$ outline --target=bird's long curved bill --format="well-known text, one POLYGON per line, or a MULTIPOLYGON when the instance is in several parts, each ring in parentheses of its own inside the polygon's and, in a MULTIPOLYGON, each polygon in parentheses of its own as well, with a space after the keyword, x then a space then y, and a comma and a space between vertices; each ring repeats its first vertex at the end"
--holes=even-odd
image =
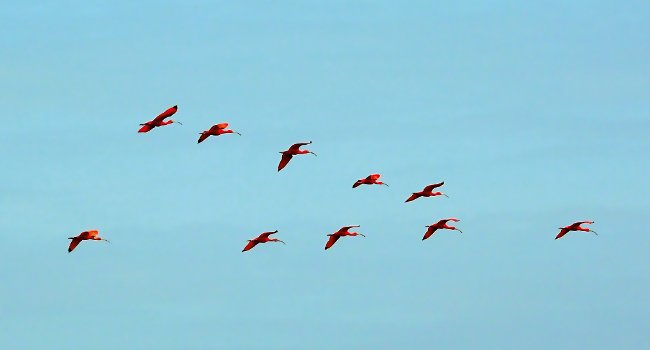
POLYGON ((448 198, 450 197, 446 194, 444 193, 443 193, 441 194, 443 195, 448 198))
POLYGON ((459 229, 454 229, 460 232, 460 233, 464 233, 459 229))
POLYGON ((234 133, 240 136, 241 136, 241 133, 234 131, 233 130, 234 133))
POLYGON ((110 241, 106 239, 102 239, 102 240, 107 242, 110 243, 110 241))
POLYGON ((591 230, 589 231, 593 233, 596 235, 597 235, 599 234, 595 231, 591 230))
POLYGON ((317 156, 317 154, 313 152, 310 151, 309 153, 314 154, 312 155, 317 156))
POLYGON ((180 121, 176 121, 176 119, 174 122, 180 125, 183 125, 180 121))
POLYGON ((366 237, 364 234, 358 233, 358 235, 363 236, 361 237, 366 237))
POLYGON ((284 241, 280 240, 277 241, 280 242, 286 245, 286 243, 284 241))
POLYGON ((382 183, 382 185, 384 185, 388 187, 390 186, 386 183, 382 183))

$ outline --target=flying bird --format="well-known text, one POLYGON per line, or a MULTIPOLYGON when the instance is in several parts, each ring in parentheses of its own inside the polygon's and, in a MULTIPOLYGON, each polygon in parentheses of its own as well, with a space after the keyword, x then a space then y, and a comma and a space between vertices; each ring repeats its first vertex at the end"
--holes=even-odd
POLYGON ((326 250, 332 247, 337 241, 340 237, 347 236, 361 236, 366 237, 363 234, 355 232, 349 232, 349 229, 357 227, 360 227, 360 225, 352 225, 350 226, 345 226, 341 228, 336 232, 332 234, 328 234, 329 238, 325 246, 325 250, 326 250))
POLYGON ((154 128, 174 123, 183 124, 178 121, 171 120, 163 120, 169 117, 176 113, 178 109, 177 104, 161 113, 157 117, 152 120, 139 125, 143 126, 137 131, 140 133, 145 133, 150 131, 154 128))
POLYGON ((405 202, 409 202, 421 197, 427 197, 440 196, 442 195, 448 198, 448 197, 445 193, 441 192, 433 192, 433 190, 444 185, 444 181, 439 183, 429 185, 425 187, 422 191, 418 192, 413 192, 412 194, 405 202))
POLYGON ((379 185, 383 185, 387 186, 389 185, 383 182, 379 181, 378 181, 381 176, 380 174, 373 174, 369 175, 365 178, 357 180, 353 185, 352 188, 355 188, 363 184, 368 185, 374 185, 372 184, 379 185))
POLYGON ((308 150, 301 150, 300 147, 306 145, 313 143, 311 141, 304 143, 297 143, 292 145, 287 151, 278 152, 282 154, 281 160, 278 166, 278 172, 284 168, 287 165, 294 155, 305 154, 311 153, 315 156, 317 155, 315 153, 308 150))
POLYGON ((234 131, 235 130, 225 129, 227 128, 229 124, 226 122, 214 125, 209 129, 202 132, 199 134, 201 135, 198 140, 198 144, 202 142, 210 136, 218 136, 223 134, 232 133, 237 134, 241 136, 242 135, 238 132, 234 131))
POLYGON ((444 219, 440 220, 434 224, 426 226, 424 226, 428 228, 422 239, 423 240, 424 240, 430 237, 434 234, 436 230, 441 229, 445 229, 454 230, 458 231, 462 233, 462 231, 456 227, 447 225, 447 222, 451 221, 454 222, 458 222, 461 220, 454 218, 446 218, 448 219, 444 219))
POLYGON ((72 240, 69 246, 68 251, 68 252, 72 252, 82 240, 102 240, 110 243, 109 241, 103 238, 99 237, 99 232, 96 230, 89 230, 81 233, 78 236, 74 237, 69 237, 68 239, 72 240))
POLYGON ((581 222, 576 222, 568 226, 563 227, 559 228, 561 230, 555 238, 556 240, 562 237, 566 234, 571 231, 578 231, 591 232, 595 234, 595 235, 599 235, 596 232, 590 229, 585 227, 581 227, 582 224, 592 224, 595 222, 593 221, 579 221, 581 222))
POLYGON ((246 245, 242 251, 243 252, 247 251, 251 249, 260 243, 275 242, 280 242, 284 244, 287 244, 283 241, 278 239, 273 238, 269 238, 269 236, 274 234, 278 232, 278 230, 274 230, 276 231, 265 232, 261 234, 257 237, 251 240, 248 240, 248 244, 246 245))

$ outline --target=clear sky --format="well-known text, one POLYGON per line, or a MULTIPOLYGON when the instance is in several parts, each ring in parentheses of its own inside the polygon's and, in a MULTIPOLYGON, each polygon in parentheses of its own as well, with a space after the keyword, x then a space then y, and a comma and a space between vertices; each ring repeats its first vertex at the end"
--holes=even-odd
POLYGON ((447 2, 347 1, 177 1, 17 1, 0 4, 0 152, 0 349, 489 349, 641 349, 650 342, 649 185, 650 113, 650 4, 646 1, 451 1, 447 2), (176 103, 183 126, 171 125, 138 135, 139 125, 176 103), (295 142, 309 140, 318 157, 300 156, 277 174, 278 153, 295 142), (424 226, 450 215, 458 218, 463 233, 444 231, 423 242, 424 226), (410 193, 442 179, 450 198, 427 198, 403 204, 410 193), (244 136, 226 135, 196 145, 199 132, 225 120, 244 136), (84 242, 69 255, 67 238, 94 227, 112 243, 84 242), (287 245, 265 244, 241 254, 247 239, 276 228, 287 245), (353 223, 368 237, 342 238, 331 250, 323 251, 327 234, 353 223), (575 232, 555 242, 558 227, 590 218, 600 236, 575 232), (366 186, 352 190, 352 182, 377 171, 390 186, 366 186))

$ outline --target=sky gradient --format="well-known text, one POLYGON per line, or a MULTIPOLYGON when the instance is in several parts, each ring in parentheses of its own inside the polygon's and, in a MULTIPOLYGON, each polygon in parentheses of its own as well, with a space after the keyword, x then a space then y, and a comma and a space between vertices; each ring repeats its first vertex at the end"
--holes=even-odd
POLYGON ((649 185, 650 162, 650 4, 646 1, 443 2, 341 1, 133 2, 65 1, 54 3, 27 1, 0 5, 0 84, 2 164, 0 182, 0 348, 7 349, 407 349, 641 349, 650 342, 649 185), (171 125, 138 135, 139 125, 176 103, 181 126, 171 125), (299 156, 277 174, 278 153, 296 142, 310 140, 318 157, 299 156), (410 193, 443 179, 450 198, 424 198, 404 204, 410 193), (462 234, 445 230, 422 242, 425 226, 446 217, 457 217, 462 234), (590 218, 600 236, 574 232, 555 242, 558 227, 590 218), (368 237, 344 237, 329 251, 323 250, 327 234, 354 223, 368 237), (113 243, 85 242, 68 255, 68 237, 93 228, 113 243), (197 146, 198 133, 223 120, 243 135, 214 136, 197 146), (246 240, 275 229, 287 245, 264 244, 242 254, 246 240), (376 171, 389 186, 351 187, 355 180, 376 171))

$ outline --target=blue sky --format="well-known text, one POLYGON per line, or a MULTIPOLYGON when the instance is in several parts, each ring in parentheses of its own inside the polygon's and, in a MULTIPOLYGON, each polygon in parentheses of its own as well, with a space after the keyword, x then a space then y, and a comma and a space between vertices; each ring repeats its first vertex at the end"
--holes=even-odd
POLYGON ((443 2, 251 2, 66 1, 51 3, 24 1, 0 6, 0 81, 2 170, 0 174, 0 348, 20 349, 252 349, 382 349, 407 348, 596 349, 642 348, 649 340, 646 327, 650 320, 648 153, 650 149, 650 6, 647 1, 443 2), (184 123, 137 134, 138 126, 174 104, 180 105, 176 118, 184 123), (319 157, 300 156, 277 174, 278 152, 307 139, 319 157), (66 252, 68 237, 94 227, 113 243, 83 242, 71 255, 66 252), (261 245, 246 254, 240 253, 247 239, 276 228, 287 245, 261 245), (410 193, 442 179, 451 198, 427 198, 403 204, 410 193), (442 232, 423 242, 424 226, 453 215, 464 233, 442 232), (225 120, 244 136, 225 135, 196 145, 197 133, 225 120), (599 236, 576 233, 555 242, 558 227, 589 218, 599 236), (344 238, 325 253, 326 234, 353 223, 368 237, 344 238), (350 187, 357 178, 379 171, 390 187, 350 187))

